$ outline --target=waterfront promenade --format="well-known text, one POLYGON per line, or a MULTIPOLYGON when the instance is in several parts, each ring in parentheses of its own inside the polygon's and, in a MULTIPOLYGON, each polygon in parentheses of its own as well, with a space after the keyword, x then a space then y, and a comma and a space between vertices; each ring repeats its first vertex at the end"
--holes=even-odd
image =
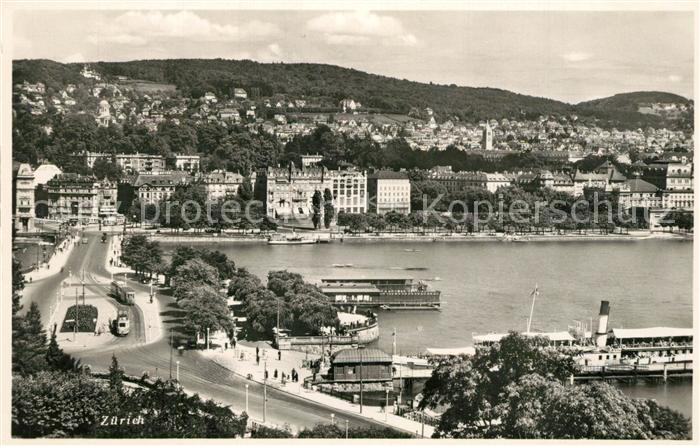
POLYGON ((208 358, 236 374, 259 384, 264 384, 265 368, 268 372, 267 385, 272 388, 327 406, 330 413, 335 414, 331 418, 342 428, 344 424, 343 412, 350 412, 367 419, 372 420, 403 431, 409 432, 420 438, 421 434, 427 438, 431 437, 434 431, 432 426, 418 422, 393 414, 391 407, 387 414, 380 407, 364 405, 360 414, 360 405, 304 387, 304 378, 312 375, 311 369, 301 367, 305 359, 318 359, 318 356, 308 355, 304 352, 290 351, 283 351, 279 360, 277 350, 264 343, 248 343, 244 341, 237 343, 236 348, 223 349, 223 347, 202 351, 202 356, 208 358), (292 369, 299 373, 299 382, 292 382, 288 380, 283 384, 281 378, 282 371, 288 376, 292 369), (260 348, 261 363, 256 364, 256 345, 260 348), (274 370, 278 370, 278 377, 274 378, 274 370))

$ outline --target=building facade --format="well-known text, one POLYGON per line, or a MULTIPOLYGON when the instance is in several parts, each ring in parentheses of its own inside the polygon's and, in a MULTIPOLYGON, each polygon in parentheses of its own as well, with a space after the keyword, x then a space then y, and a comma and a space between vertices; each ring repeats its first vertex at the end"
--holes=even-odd
POLYGON ((627 181, 626 186, 621 189, 619 195, 619 204, 623 209, 628 210, 632 208, 643 208, 647 209, 656 208, 661 206, 661 197, 659 188, 654 185, 639 178, 635 178, 627 181))
POLYGON ((15 178, 15 229, 20 232, 30 232, 34 231, 36 214, 35 209, 35 188, 34 184, 35 178, 34 172, 29 164, 23 163, 18 168, 15 178))
POLYGON ((99 219, 99 198, 98 191, 101 184, 92 176, 85 176, 72 173, 65 173, 56 176, 47 183, 48 203, 48 219, 64 222, 70 220, 83 223, 97 223, 99 219))
POLYGON ((486 123, 482 131, 482 135, 481 146, 482 150, 488 151, 493 150, 493 130, 490 125, 486 123))
POLYGON ((118 154, 115 156, 116 162, 124 171, 138 173, 163 172, 166 168, 165 158, 158 155, 154 155, 137 153, 135 154, 118 154))
POLYGON ((282 219, 296 218, 301 219, 309 219, 313 214, 313 196, 317 190, 322 194, 327 189, 331 190, 332 184, 326 168, 313 166, 297 168, 292 162, 289 167, 269 167, 261 173, 264 192, 264 199, 267 216, 271 218, 282 219))
POLYGON ((584 189, 600 189, 609 192, 613 190, 619 190, 626 183, 627 179, 611 162, 607 161, 591 172, 583 172, 577 169, 573 179, 574 185, 574 195, 579 196, 583 195, 584 189))
POLYGON ((157 205, 171 197, 177 187, 189 184, 192 178, 187 172, 176 171, 156 174, 140 174, 136 176, 132 183, 134 195, 142 205, 148 204, 157 205))
POLYGON ((403 214, 410 214, 411 210, 411 187, 409 179, 405 172, 381 171, 370 174, 367 178, 368 204, 368 211, 381 215, 391 212, 397 212, 403 214))
POLYGON ((341 212, 350 213, 367 213, 367 176, 364 171, 352 169, 346 170, 334 170, 327 172, 332 186, 333 205, 336 212, 336 215, 341 212))
POLYGON ((133 154, 119 154, 113 155, 108 153, 96 152, 86 152, 88 151, 73 155, 83 158, 86 166, 92 169, 95 163, 98 159, 105 159, 112 160, 126 172, 137 173, 141 173, 160 172, 166 170, 166 163, 164 157, 157 155, 143 154, 139 153, 133 154))
POLYGON ((208 201, 218 201, 237 194, 239 188, 243 182, 244 178, 241 174, 222 170, 215 170, 203 176, 202 179, 207 195, 208 201))
POLYGON ((100 182, 97 188, 98 214, 101 221, 106 222, 116 223, 118 218, 119 218, 117 210, 117 183, 109 181, 106 178, 100 182))
POLYGON ((180 170, 192 172, 198 171, 200 168, 200 155, 173 155, 173 163, 176 170, 180 170))

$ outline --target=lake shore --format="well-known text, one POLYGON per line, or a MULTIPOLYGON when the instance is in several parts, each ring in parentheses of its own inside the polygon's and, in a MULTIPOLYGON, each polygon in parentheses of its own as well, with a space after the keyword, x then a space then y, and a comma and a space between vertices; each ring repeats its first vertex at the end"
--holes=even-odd
MULTIPOLYGON (((638 231, 622 234, 579 234, 575 233, 563 234, 529 234, 510 236, 499 235, 479 234, 427 234, 395 233, 367 234, 329 234, 328 232, 310 233, 314 235, 308 238, 318 237, 322 240, 334 243, 362 243, 375 241, 418 242, 512 242, 516 243, 533 242, 593 242, 658 240, 660 239, 686 241, 693 241, 693 234, 661 232, 638 231)), ((205 234, 201 235, 186 234, 180 235, 150 233, 149 235, 152 239, 165 243, 267 243, 267 238, 257 235, 238 236, 205 234)))

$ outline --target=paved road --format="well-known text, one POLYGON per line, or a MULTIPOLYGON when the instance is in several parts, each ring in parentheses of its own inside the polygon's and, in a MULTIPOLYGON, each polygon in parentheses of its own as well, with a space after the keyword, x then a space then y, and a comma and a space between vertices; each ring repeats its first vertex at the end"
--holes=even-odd
MULTIPOLYGON (((237 412, 245 411, 246 385, 249 384, 249 413, 254 419, 263 420, 263 386, 236 375, 195 351, 184 351, 181 357, 176 351, 172 353, 172 375, 176 374, 176 361, 180 360, 179 377, 184 388, 229 405, 237 412)), ((94 349, 73 354, 94 370, 107 371, 114 353, 127 374, 139 376, 146 371, 151 376, 169 377, 171 352, 168 336, 148 344, 143 344, 144 322, 139 308, 135 306, 131 326, 134 333, 94 349)), ((43 315, 47 315, 62 280, 68 277, 68 267, 73 271, 85 270, 86 279, 92 292, 107 292, 103 285, 109 281, 109 275, 104 266, 107 253, 106 245, 99 242, 99 234, 86 232, 88 244, 76 246, 67 262, 64 273, 35 282, 27 287, 24 294, 24 303, 27 308, 30 301, 37 302, 43 315)), ((267 421, 281 425, 286 423, 297 428, 330 422, 331 412, 335 413, 336 420, 344 424, 344 420, 348 420, 350 426, 381 426, 381 423, 368 420, 354 414, 335 410, 314 402, 268 387, 267 421)), ((162 309, 174 301, 168 296, 157 294, 162 309)), ((148 292, 148 286, 133 281, 129 284, 138 292, 148 292)), ((166 333, 170 327, 166 317, 163 322, 166 333)))

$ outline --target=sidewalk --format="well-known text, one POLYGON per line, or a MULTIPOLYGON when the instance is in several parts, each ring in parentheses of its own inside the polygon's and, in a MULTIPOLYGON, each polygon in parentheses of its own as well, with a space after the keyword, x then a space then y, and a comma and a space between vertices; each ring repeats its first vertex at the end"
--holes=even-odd
MULTIPOLYGON (((134 303, 141 309, 144 318, 145 338, 145 343, 150 343, 161 339, 163 335, 162 321, 160 316, 161 310, 159 299, 154 299, 151 304, 149 292, 140 292, 136 291, 134 303)), ((114 280, 123 280, 124 274, 130 274, 134 273, 132 269, 122 264, 120 260, 121 252, 121 242, 122 236, 110 236, 108 245, 107 254, 105 258, 105 268, 109 273, 113 275, 114 280), (110 259, 113 261, 110 266, 110 259)), ((154 293, 158 291, 154 286, 154 293)))
MULTIPOLYGON (((364 405, 362 414, 359 413, 359 405, 329 395, 303 388, 303 382, 305 377, 312 375, 311 370, 301 368, 302 360, 307 357, 304 352, 290 351, 282 351, 282 359, 278 360, 278 351, 270 347, 260 349, 260 364, 256 365, 256 354, 254 346, 245 345, 245 342, 238 342, 235 349, 231 348, 227 350, 220 348, 202 351, 202 355, 229 370, 244 377, 251 375, 253 381, 262 384, 264 380, 265 361, 267 366, 268 376, 267 384, 275 389, 328 406, 330 413, 334 409, 353 413, 403 431, 411 432, 420 438, 421 432, 421 423, 381 411, 380 407, 364 405), (282 386, 281 379, 281 371, 288 375, 293 367, 299 375, 299 382, 292 383, 288 381, 282 386), (278 369, 278 378, 274 379, 274 369, 278 369)), ((434 430, 433 426, 425 425, 423 429, 425 438, 430 438, 434 430)), ((338 423, 344 423, 342 414, 337 414, 336 419, 338 423)), ((317 359, 319 356, 310 354, 307 359, 317 359)))
POLYGON ((51 258, 46 263, 41 265, 38 269, 33 270, 25 274, 25 282, 29 283, 47 278, 60 272, 61 268, 64 267, 73 249, 80 241, 80 237, 76 236, 65 240, 57 246, 55 251, 51 258))

